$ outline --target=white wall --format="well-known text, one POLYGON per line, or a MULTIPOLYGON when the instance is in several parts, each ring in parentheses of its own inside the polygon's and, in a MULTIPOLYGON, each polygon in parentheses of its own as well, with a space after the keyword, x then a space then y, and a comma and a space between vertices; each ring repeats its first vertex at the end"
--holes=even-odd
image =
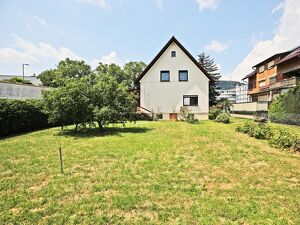
POLYGON ((41 98, 42 90, 46 90, 49 88, 43 87, 34 86, 28 85, 16 84, 10 83, 0 82, 0 98, 19 99, 37 99, 41 98))
POLYGON ((208 90, 209 84, 209 80, 206 76, 190 59, 174 42, 169 47, 156 62, 140 81, 141 91, 141 106, 155 113, 179 113, 180 109, 183 105, 183 95, 198 95, 198 106, 188 106, 192 113, 199 113, 208 114, 209 105, 208 90), (170 70, 170 82, 160 82, 160 70, 170 70), (188 70, 188 82, 179 82, 178 73, 179 70, 188 70), (176 57, 172 58, 171 55, 171 51, 176 51, 176 57))

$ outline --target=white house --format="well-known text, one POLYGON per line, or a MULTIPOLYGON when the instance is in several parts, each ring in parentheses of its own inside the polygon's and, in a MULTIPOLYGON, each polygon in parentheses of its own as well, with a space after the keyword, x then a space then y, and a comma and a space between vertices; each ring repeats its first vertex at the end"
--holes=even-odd
POLYGON ((180 117, 180 111, 181 107, 185 106, 189 109, 191 114, 197 119, 208 119, 209 101, 209 76, 207 73, 196 60, 183 46, 175 37, 172 37, 137 79, 136 81, 140 86, 140 108, 147 113, 153 113, 161 116, 162 119, 176 119, 180 117))

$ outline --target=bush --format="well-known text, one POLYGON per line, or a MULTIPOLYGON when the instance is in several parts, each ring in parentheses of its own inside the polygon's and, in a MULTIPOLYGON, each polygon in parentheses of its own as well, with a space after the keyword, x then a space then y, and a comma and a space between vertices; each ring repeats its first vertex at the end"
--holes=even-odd
POLYGON ((13 77, 13 78, 5 80, 2 81, 7 82, 21 84, 27 84, 32 85, 32 82, 28 80, 24 80, 18 77, 13 77))
POLYGON ((294 139, 292 146, 292 150, 299 152, 300 152, 300 138, 298 137, 294 139))
POLYGON ((230 124, 230 115, 227 113, 223 113, 219 114, 216 118, 215 121, 228 124, 229 122, 230 124))
POLYGON ((152 114, 142 113, 134 113, 133 116, 133 120, 136 121, 151 121, 153 120, 153 116, 150 115, 152 114))
POLYGON ((284 130, 281 129, 274 133, 269 142, 271 146, 278 147, 276 148, 281 148, 285 149, 290 148, 294 145, 292 144, 297 144, 296 137, 291 134, 288 132, 284 130))
POLYGON ((209 111, 209 118, 210 120, 214 120, 222 113, 222 109, 217 107, 218 106, 212 106, 209 111))
POLYGON ((21 132, 34 130, 48 127, 50 126, 47 121, 47 115, 42 112, 42 104, 40 100, 22 100, 4 99, 0 99, 0 136, 6 136, 12 134, 20 133, 21 132))
POLYGON ((272 131, 271 127, 267 124, 263 123, 257 123, 259 124, 254 124, 256 125, 252 127, 249 132, 249 136, 254 137, 258 139, 270 139, 272 136, 272 131))
POLYGON ((299 114, 300 106, 300 85, 298 84, 295 88, 291 89, 286 93, 285 94, 280 96, 273 101, 269 108, 269 117, 271 121, 276 122, 290 124, 300 125, 300 112, 299 114))
POLYGON ((258 139, 270 139, 272 135, 272 131, 271 127, 267 124, 263 123, 259 123, 251 122, 247 121, 244 125, 239 125, 236 127, 236 131, 239 132, 241 132, 247 134, 251 137, 254 137, 258 139))

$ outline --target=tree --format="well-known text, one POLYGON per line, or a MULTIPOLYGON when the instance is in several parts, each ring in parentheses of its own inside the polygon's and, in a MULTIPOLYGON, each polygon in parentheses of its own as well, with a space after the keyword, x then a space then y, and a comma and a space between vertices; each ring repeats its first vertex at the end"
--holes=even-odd
POLYGON ((71 123, 75 124, 75 131, 77 131, 78 125, 84 123, 93 121, 93 113, 92 103, 90 98, 91 94, 90 92, 90 88, 85 79, 79 80, 73 80, 67 83, 63 86, 44 92, 42 96, 44 108, 44 112, 45 112, 49 115, 48 119, 50 123, 54 123, 67 124, 71 123))
POLYGON ((78 80, 82 78, 88 78, 88 80, 92 79, 93 74, 92 73, 91 67, 88 65, 83 61, 73 60, 68 59, 70 58, 66 58, 66 59, 59 62, 56 69, 51 70, 47 70, 41 73, 38 77, 41 81, 44 86, 54 87, 58 87, 63 86, 67 83, 73 80, 78 80))
POLYGON ((136 104, 136 100, 134 94, 130 93, 127 86, 123 83, 119 83, 115 77, 108 74, 104 74, 100 77, 98 77, 98 80, 93 87, 92 92, 93 111, 94 119, 98 124, 100 129, 104 126, 110 123, 124 123, 129 120, 129 121, 133 120, 132 114, 133 115, 136 104))
POLYGON ((133 87, 134 83, 134 82, 139 75, 144 71, 147 66, 148 65, 141 61, 137 62, 131 61, 133 62, 126 63, 123 68, 124 72, 129 76, 132 83, 131 84, 133 87))
POLYGON ((99 64, 95 70, 94 73, 95 71, 96 76, 102 76, 109 75, 115 78, 118 83, 123 83, 128 87, 130 86, 131 82, 130 75, 125 73, 124 70, 120 66, 113 63, 111 64, 107 64, 99 63, 99 64))
POLYGON ((217 66, 212 58, 204 52, 203 52, 199 55, 198 56, 198 61, 200 64, 207 72, 211 77, 211 81, 209 83, 209 105, 211 106, 216 104, 216 101, 217 97, 219 94, 217 91, 217 86, 219 82, 219 80, 221 76, 219 72, 218 66, 217 66))

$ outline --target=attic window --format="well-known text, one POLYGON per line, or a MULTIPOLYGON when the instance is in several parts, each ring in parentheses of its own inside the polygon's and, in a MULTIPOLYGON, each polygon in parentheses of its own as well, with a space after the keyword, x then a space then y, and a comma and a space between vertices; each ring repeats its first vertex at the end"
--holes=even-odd
POLYGON ((176 57, 176 51, 171 51, 171 57, 176 57))

